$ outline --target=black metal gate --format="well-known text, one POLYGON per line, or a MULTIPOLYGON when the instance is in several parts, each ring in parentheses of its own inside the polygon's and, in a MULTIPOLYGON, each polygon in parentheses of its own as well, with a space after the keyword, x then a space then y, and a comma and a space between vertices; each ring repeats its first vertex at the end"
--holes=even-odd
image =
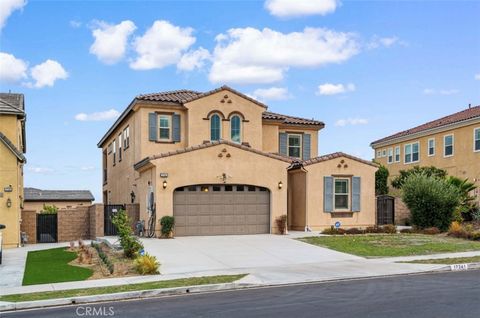
POLYGON ((104 205, 104 235, 107 236, 114 236, 118 235, 118 233, 117 229, 113 223, 112 222, 112 216, 116 213, 123 209, 125 209, 125 207, 126 206, 117 204, 118 205, 104 205))
POLYGON ((379 225, 394 224, 395 218, 395 197, 386 195, 382 195, 377 197, 377 225, 379 225))
POLYGON ((58 238, 57 223, 57 214, 37 214, 37 243, 52 243, 57 242, 58 238))

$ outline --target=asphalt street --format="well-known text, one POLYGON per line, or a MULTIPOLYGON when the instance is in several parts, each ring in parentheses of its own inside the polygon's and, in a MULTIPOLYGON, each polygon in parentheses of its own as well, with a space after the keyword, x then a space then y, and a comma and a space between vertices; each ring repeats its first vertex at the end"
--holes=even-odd
POLYGON ((320 283, 211 293, 114 302, 7 313, 0 316, 5 317, 51 318, 78 317, 133 317, 137 318, 156 317, 226 317, 230 318, 261 317, 333 317, 337 318, 348 317, 362 318, 367 317, 386 317, 390 318, 403 317, 447 317, 480 317, 480 271, 466 271, 416 275, 325 283, 320 283))

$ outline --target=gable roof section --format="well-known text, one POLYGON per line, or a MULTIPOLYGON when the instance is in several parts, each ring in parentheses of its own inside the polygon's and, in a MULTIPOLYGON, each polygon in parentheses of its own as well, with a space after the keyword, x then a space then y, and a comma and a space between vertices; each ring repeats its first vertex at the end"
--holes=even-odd
POLYGON ((134 165, 134 169, 138 169, 143 167, 153 160, 177 155, 208 148, 213 147, 219 145, 227 145, 244 150, 267 157, 274 159, 283 161, 289 163, 296 161, 288 157, 276 154, 264 152, 259 150, 254 149, 250 147, 232 142, 225 140, 216 141, 208 142, 202 144, 181 149, 147 157, 138 162, 134 165))
POLYGON ((248 100, 266 109, 268 108, 268 106, 255 99, 248 96, 228 86, 224 85, 216 89, 208 91, 199 95, 198 96, 189 98, 182 101, 183 103, 187 103, 207 96, 214 94, 223 90, 226 90, 231 92, 242 97, 243 98, 248 100))
POLYGON ((24 108, 24 95, 22 94, 8 93, 0 93, 0 114, 6 114, 25 115, 24 108))
POLYGON ((20 162, 25 163, 26 163, 26 159, 23 153, 17 149, 13 143, 1 132, 0 133, 0 142, 2 142, 17 158, 20 162))
POLYGON ((341 152, 336 152, 329 154, 320 156, 306 160, 302 162, 302 166, 306 166, 323 162, 343 157, 360 162, 361 163, 369 165, 374 167, 378 167, 378 165, 373 162, 366 160, 341 152))
POLYGON ((322 129, 325 125, 323 122, 312 119, 308 119, 280 114, 266 111, 262 114, 262 118, 265 120, 279 121, 284 124, 291 125, 305 125, 320 126, 322 129))
POLYGON ((28 188, 24 188, 24 200, 27 201, 93 201, 94 197, 90 191, 86 190, 43 190, 34 188, 30 188, 26 187, 28 188))
POLYGON ((459 123, 476 118, 480 118, 480 105, 478 106, 472 107, 456 113, 426 123, 407 130, 402 131, 384 138, 375 141, 371 143, 372 148, 377 144, 395 140, 395 139, 411 135, 430 131, 430 130, 459 123))

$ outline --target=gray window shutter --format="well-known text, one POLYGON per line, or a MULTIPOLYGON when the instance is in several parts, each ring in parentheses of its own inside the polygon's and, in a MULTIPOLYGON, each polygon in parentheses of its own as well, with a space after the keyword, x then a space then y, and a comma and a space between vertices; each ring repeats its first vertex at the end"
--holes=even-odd
POLYGON ((360 210, 361 204, 361 178, 359 177, 352 177, 352 212, 359 212, 360 210))
POLYGON ((324 179, 324 212, 333 212, 333 188, 334 186, 333 181, 333 177, 329 176, 325 176, 324 179))
POLYGON ((287 155, 287 142, 288 134, 286 133, 280 133, 279 136, 279 153, 283 155, 287 155))
POLYGON ((303 152, 302 156, 303 160, 306 160, 310 159, 311 155, 311 135, 309 134, 304 134, 303 137, 303 152))
POLYGON ((180 142, 181 140, 181 128, 180 115, 178 114, 174 114, 172 117, 172 123, 173 137, 173 141, 176 142, 180 142))
POLYGON ((149 140, 152 141, 157 141, 158 127, 157 113, 149 113, 149 136, 149 140))

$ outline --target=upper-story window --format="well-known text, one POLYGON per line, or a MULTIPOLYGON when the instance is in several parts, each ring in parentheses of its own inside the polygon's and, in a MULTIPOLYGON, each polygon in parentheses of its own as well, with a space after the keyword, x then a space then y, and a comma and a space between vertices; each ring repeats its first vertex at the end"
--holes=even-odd
POLYGON ((113 165, 117 164, 116 163, 116 140, 113 140, 112 145, 113 161, 113 165))
POLYGON ((382 152, 382 157, 386 157, 387 156, 387 152, 386 149, 383 149, 382 152))
POLYGON ((448 157, 453 156, 454 152, 454 137, 451 133, 450 135, 445 135, 444 138, 444 157, 448 157))
POLYGON ((419 161, 419 143, 417 142, 415 143, 405 145, 404 154, 405 154, 404 159, 404 163, 414 163, 419 161))
POLYGON ((288 156, 297 158, 301 158, 302 150, 302 135, 300 134, 288 134, 288 145, 287 143, 288 151, 288 156))
POLYGON ((122 161, 122 133, 120 133, 118 137, 118 154, 119 156, 118 155, 119 162, 122 161))
POLYGON ((387 162, 390 164, 393 163, 394 159, 393 152, 393 148, 389 148, 388 151, 388 158, 387 162))
POLYGON ((219 115, 217 114, 213 114, 210 118, 210 140, 213 141, 217 141, 221 139, 221 119, 219 115))
POLYGON ((480 128, 476 128, 475 130, 474 128, 474 151, 476 152, 480 151, 480 128))
POLYGON ((172 140, 171 139, 171 116, 167 115, 159 115, 159 140, 164 141, 172 140))
POLYGON ((435 154, 435 140, 436 139, 432 138, 428 140, 428 156, 434 156, 435 154))
POLYGON ((240 143, 241 141, 241 121, 242 123, 240 116, 236 115, 235 115, 230 119, 231 129, 231 140, 234 142, 240 143))
POLYGON ((381 150, 377 150, 376 155, 377 158, 381 158, 381 150))
POLYGON ((125 151, 128 147, 129 149, 129 136, 130 138, 129 130, 129 126, 127 126, 123 131, 123 147, 125 151))
POLYGON ((401 154, 401 152, 400 154, 401 150, 400 146, 396 146, 395 149, 395 161, 396 163, 400 162, 401 154))

